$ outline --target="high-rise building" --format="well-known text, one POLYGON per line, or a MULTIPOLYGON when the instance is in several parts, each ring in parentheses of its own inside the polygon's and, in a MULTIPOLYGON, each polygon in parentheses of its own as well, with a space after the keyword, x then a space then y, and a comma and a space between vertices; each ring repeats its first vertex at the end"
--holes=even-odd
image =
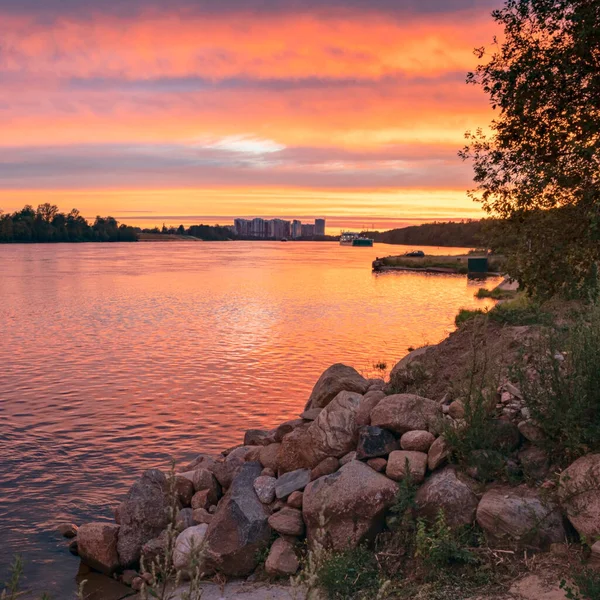
POLYGON ((302 223, 301 228, 302 237, 314 237, 315 233, 315 225, 313 224, 303 224, 302 223))
POLYGON ((318 236, 324 236, 325 234, 325 219, 316 219, 315 222, 315 235, 318 236))
POLYGON ((251 230, 250 235, 254 237, 261 238, 265 238, 267 233, 266 230, 266 223, 264 219, 260 218, 253 218, 251 224, 251 230))
POLYGON ((302 227, 301 221, 297 220, 293 220, 292 224, 291 225, 291 236, 294 240, 302 236, 302 232, 301 226, 302 227))
POLYGON ((235 234, 241 237, 246 237, 250 235, 250 229, 251 221, 246 219, 240 218, 236 218, 234 221, 234 230, 235 234))

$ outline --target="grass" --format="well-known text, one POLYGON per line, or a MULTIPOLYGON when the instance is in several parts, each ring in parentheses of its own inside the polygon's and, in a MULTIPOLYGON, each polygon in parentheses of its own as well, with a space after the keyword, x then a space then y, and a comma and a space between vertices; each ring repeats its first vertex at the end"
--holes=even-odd
POLYGON ((592 569, 581 569, 570 576, 572 583, 567 583, 567 580, 562 580, 560 586, 566 593, 566 599, 571 600, 600 600, 600 572, 592 569))
POLYGON ((553 321, 552 317, 549 312, 544 311, 541 305, 531 300, 524 293, 519 293, 511 299, 499 304, 488 310, 480 309, 460 309, 455 318, 455 323, 457 327, 461 327, 465 322, 478 318, 487 318, 491 321, 504 325, 520 326, 535 325, 551 325, 553 321))
POLYGON ((505 290, 497 287, 490 290, 485 288, 481 288, 476 292, 475 297, 479 299, 487 299, 502 300, 512 298, 514 298, 516 294, 516 291, 510 290, 505 290))

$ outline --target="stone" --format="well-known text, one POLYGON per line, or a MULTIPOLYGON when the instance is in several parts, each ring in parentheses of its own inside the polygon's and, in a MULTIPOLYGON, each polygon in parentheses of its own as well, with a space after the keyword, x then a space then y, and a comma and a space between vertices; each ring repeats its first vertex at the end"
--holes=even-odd
POLYGON ((304 424, 304 420, 301 418, 298 419, 290 420, 280 424, 273 432, 273 438, 276 443, 280 443, 285 435, 292 432, 295 428, 299 426, 304 424))
POLYGON ((304 521, 300 510, 286 506, 279 511, 273 514, 269 517, 268 522, 271 528, 281 535, 298 536, 304 535, 305 529, 304 521))
POLYGON ((190 527, 194 525, 193 512, 192 508, 185 508, 180 510, 177 514, 175 528, 179 533, 190 527))
POLYGON ((277 472, 278 468, 278 455, 281 444, 279 443, 274 443, 263 447, 260 449, 259 458, 260 462, 264 468, 269 468, 275 472, 277 472))
POLYGON ((565 511, 569 520, 580 535, 588 540, 597 540, 600 536, 600 453, 586 455, 578 459, 562 472, 559 483, 558 494, 561 505, 565 511))
POLYGON ((99 523, 91 523, 82 525, 78 530, 77 540, 78 548, 78 554, 83 562, 93 568, 109 576, 118 569, 120 565, 117 547, 120 526, 101 522, 99 523))
POLYGON ((141 554, 143 555, 145 563, 149 570, 150 565, 158 560, 162 560, 163 557, 167 548, 168 540, 167 531, 163 530, 160 535, 145 543, 142 547, 141 554))
POLYGON ((208 490, 210 499, 212 503, 216 503, 221 495, 221 488, 217 480, 211 471, 203 468, 198 468, 196 470, 179 474, 179 476, 187 479, 192 482, 195 494, 200 491, 208 490))
POLYGON ((139 560, 143 544, 159 535, 168 526, 170 501, 168 491, 168 484, 165 475, 159 470, 152 469, 144 472, 140 480, 134 483, 120 507, 120 526, 118 538, 118 554, 123 567, 134 565, 139 560))
POLYGON ((547 579, 536 574, 529 574, 511 585, 509 592, 509 598, 517 598, 520 600, 565 600, 566 596, 564 590, 560 588, 560 584, 557 577, 554 582, 548 582, 547 579))
POLYGON ((408 462, 408 468, 410 472, 411 481, 418 484, 424 480, 427 467, 427 454, 422 452, 406 451, 394 451, 389 455, 386 470, 387 477, 396 481, 401 481, 407 476, 406 469, 408 462))
POLYGON ((175 475, 175 492, 179 501, 183 507, 188 507, 191 505, 191 501, 195 491, 193 481, 186 477, 179 475, 175 475))
POLYGON ((139 576, 138 572, 134 570, 129 569, 124 571, 121 576, 121 580, 123 584, 130 586, 132 585, 134 579, 139 576))
POLYGON ((254 489, 260 501, 264 504, 269 504, 275 500, 275 487, 278 480, 274 477, 268 477, 260 475, 254 482, 254 489))
POLYGON ((424 430, 413 430, 415 431, 410 431, 403 434, 400 439, 400 446, 402 450, 422 452, 427 453, 434 442, 436 438, 432 433, 424 430))
POLYGON ((523 486, 516 488, 505 486, 497 486, 485 492, 477 508, 476 516, 478 525, 485 531, 487 538, 496 544, 505 543, 515 543, 522 546, 538 548, 547 548, 550 544, 564 541, 566 534, 561 513, 556 503, 547 500, 543 500, 537 491, 523 486))
POLYGON ((274 469, 267 468, 263 468, 263 469, 261 472, 261 476, 268 477, 272 477, 276 478, 276 471, 272 470, 274 469))
POLYGON ((214 457, 210 455, 205 453, 201 453, 194 458, 182 471, 192 471, 198 468, 203 468, 211 470, 216 461, 214 457))
POLYGON ((302 508, 303 500, 303 492, 299 491, 292 492, 288 498, 287 503, 289 507, 300 509, 302 508))
POLYGON ((591 547, 591 552, 589 560, 589 566, 597 570, 600 570, 600 541, 596 541, 591 547))
POLYGON ((141 591, 143 584, 144 580, 140 577, 137 577, 133 579, 132 584, 131 586, 134 591, 141 591))
POLYGON ((525 420, 518 423, 518 429, 521 435, 526 439, 534 443, 539 443, 545 439, 545 435, 540 427, 531 420, 525 420))
POLYGON ((193 510, 193 520, 195 524, 208 524, 213 520, 213 515, 203 508, 200 508, 193 510))
POLYGON ((70 553, 76 556, 78 556, 78 545, 77 538, 72 538, 69 543, 68 545, 68 549, 70 553))
POLYGON ((292 493, 296 491, 302 491, 311 480, 311 471, 308 469, 299 469, 294 471, 286 473, 277 479, 275 487, 275 494, 278 499, 287 498, 292 493))
POLYGON ((301 468, 305 468, 312 464, 312 455, 309 449, 310 441, 308 430, 313 422, 307 422, 285 435, 278 450, 276 471, 283 473, 301 468))
POLYGON ((398 488, 397 484, 360 461, 351 461, 337 472, 320 478, 310 483, 304 492, 303 505, 303 515, 310 544, 317 541, 334 550, 341 550, 355 547, 374 538, 384 526, 386 511, 393 505, 398 488))
POLYGON ((223 489, 228 489, 230 486, 233 479, 237 474, 243 465, 245 461, 238 457, 233 457, 216 461, 212 467, 211 471, 223 489))
POLYGON ((282 538, 278 538, 271 547, 269 554, 265 563, 265 570, 269 576, 290 576, 295 574, 298 570, 300 565, 292 544, 288 541, 282 538))
POLYGON ((173 554, 173 565, 178 571, 182 571, 189 575, 194 575, 193 568, 202 568, 204 548, 207 531, 209 526, 205 524, 190 527, 180 533, 176 539, 173 554))
POLYGON ((310 408, 312 409, 305 410, 300 416, 303 420, 310 421, 314 421, 319 415, 322 410, 322 408, 310 408))
POLYGON ((361 426, 358 431, 358 439, 356 453, 356 459, 361 460, 387 456, 392 452, 399 449, 399 443, 391 431, 373 426, 361 426))
POLYGON ((73 538, 77 536, 78 528, 75 524, 64 523, 57 526, 57 532, 62 536, 68 539, 73 538))
POLYGON ((204 490, 196 493, 193 497, 191 503, 191 508, 194 510, 201 508, 207 509, 214 504, 214 500, 210 496, 210 490, 204 490))
POLYGON ((386 387, 386 383, 384 379, 380 378, 371 378, 369 379, 368 380, 369 386, 368 391, 381 391, 386 387))
POLYGON ((505 452, 511 452, 515 450, 520 446, 522 439, 517 425, 509 421, 498 419, 491 421, 491 436, 493 436, 495 449, 505 452))
POLYGON ((351 461, 355 460, 357 459, 357 455, 356 451, 352 451, 340 458, 339 461, 340 466, 343 466, 351 461))
POLYGON ((476 511, 478 504, 478 499, 473 491, 474 485, 468 478, 460 477, 452 466, 448 466, 443 469, 431 474, 418 490, 415 499, 415 513, 417 517, 426 519, 430 522, 434 522, 438 515, 440 510, 444 511, 447 524, 452 528, 456 528, 474 523, 476 511))
POLYGON ((311 481, 319 478, 336 472, 340 467, 340 463, 338 459, 334 457, 328 457, 322 461, 315 467, 311 471, 311 481))
POLYGON ((241 445, 228 450, 223 453, 227 460, 239 460, 243 462, 250 460, 249 456, 254 457, 254 453, 259 449, 251 445, 241 445))
POLYGON ((254 482, 260 475, 262 468, 259 462, 248 462, 243 465, 233 481, 225 496, 221 500, 212 521, 208 526, 205 549, 206 549, 207 565, 219 571, 226 576, 243 577, 253 572, 259 561, 258 552, 268 546, 271 538, 271 530, 268 524, 268 511, 258 498, 254 490, 254 482))
POLYGON ((370 383, 353 368, 339 363, 331 366, 323 373, 315 385, 307 403, 305 410, 313 408, 325 408, 341 391, 351 392, 355 392, 362 395, 366 393, 370 383))
POLYGON ((271 431, 267 430, 251 429, 247 430, 244 436, 244 446, 264 446, 268 445, 274 441, 274 438, 271 431))
POLYGON ((378 426, 395 432, 401 435, 409 431, 418 430, 437 431, 441 417, 441 410, 439 404, 431 400, 412 394, 395 394, 382 399, 371 413, 371 425, 378 426))
POLYGON ((276 512, 287 506, 287 501, 283 500, 276 500, 276 501, 272 503, 270 508, 272 512, 276 512))
POLYGON ((434 471, 446 463, 450 455, 451 450, 449 445, 444 437, 440 435, 432 444, 428 452, 428 466, 429 470, 434 471))
POLYGON ((383 458, 375 458, 367 460, 366 464, 377 472, 384 472, 386 468, 387 464, 387 460, 383 458))
POLYGON ((386 395, 384 391, 379 390, 377 391, 370 391, 365 394, 358 409, 356 418, 357 426, 364 426, 370 424, 370 415, 373 410, 386 395))
POLYGON ((452 401, 448 407, 448 413, 452 418, 457 419, 464 419, 465 415, 465 410, 464 403, 460 400, 452 401))
POLYGON ((531 479, 538 481, 545 479, 549 472, 550 463, 548 455, 544 450, 536 446, 531 446, 520 451, 518 455, 524 474, 531 479))

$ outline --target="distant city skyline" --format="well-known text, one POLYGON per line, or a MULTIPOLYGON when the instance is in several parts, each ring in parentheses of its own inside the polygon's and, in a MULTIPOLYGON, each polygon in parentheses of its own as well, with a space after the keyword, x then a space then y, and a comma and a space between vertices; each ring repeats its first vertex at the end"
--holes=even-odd
POLYGON ((248 237, 262 239, 292 239, 322 237, 326 235, 326 219, 322 218, 316 218, 313 223, 302 223, 299 219, 287 220, 278 218, 266 219, 260 217, 252 218, 238 218, 234 219, 233 228, 234 233, 241 237, 248 237))

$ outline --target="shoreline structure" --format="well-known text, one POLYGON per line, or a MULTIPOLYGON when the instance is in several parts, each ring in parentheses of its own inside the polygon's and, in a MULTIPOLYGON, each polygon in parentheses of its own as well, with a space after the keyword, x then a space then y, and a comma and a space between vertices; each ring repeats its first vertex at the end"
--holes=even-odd
MULTIPOLYGON (((560 475, 561 486, 552 477, 552 461, 539 444, 543 437, 531 419, 520 391, 506 376, 498 389, 492 411, 500 445, 511 457, 508 467, 522 469, 531 485, 482 480, 476 469, 465 472, 451 462, 451 448, 442 433, 448 425, 459 428, 465 423, 465 401, 449 392, 452 375, 440 368, 429 398, 400 389, 426 360, 441 360, 447 370, 455 362, 464 366, 469 359, 456 350, 470 333, 459 329, 439 344, 412 351, 392 369, 389 380, 366 379, 351 367, 335 363, 320 376, 301 415, 269 430, 247 430, 242 444, 216 456, 201 454, 174 475, 169 493, 169 478, 156 468, 144 472, 115 511, 115 523, 93 522, 71 530, 73 550, 85 564, 138 590, 153 583, 147 565, 171 551, 174 569, 190 573, 197 548, 201 548, 202 572, 229 578, 249 578, 263 563, 267 578, 289 577, 299 572, 304 543, 340 552, 370 543, 391 526, 392 508, 407 476, 416 487, 414 516, 432 524, 442 510, 449 528, 477 525, 494 547, 524 548, 536 552, 559 546, 578 536, 591 541, 600 537, 600 486, 588 491, 584 499, 563 491, 582 485, 591 472, 600 475, 600 454, 590 454, 576 460, 560 475), (176 494, 174 524, 169 516, 170 494, 176 494), (139 569, 142 555, 147 570, 139 569)), ((523 335, 523 327, 505 327, 494 332, 510 345, 523 335)), ((592 546, 592 560, 600 564, 600 541, 592 546)))

